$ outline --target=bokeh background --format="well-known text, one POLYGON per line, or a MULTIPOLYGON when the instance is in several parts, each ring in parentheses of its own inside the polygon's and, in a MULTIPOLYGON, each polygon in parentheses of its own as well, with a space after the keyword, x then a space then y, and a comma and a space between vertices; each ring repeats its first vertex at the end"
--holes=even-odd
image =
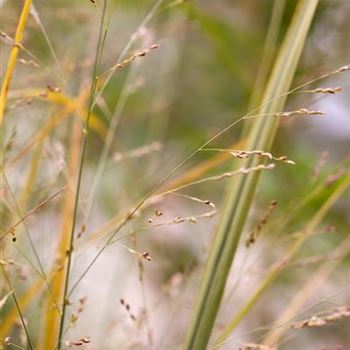
MULTIPOLYGON (((70 280, 72 285, 105 243, 120 218, 138 203, 186 157, 221 130, 256 106, 265 83, 259 87, 257 80, 263 62, 267 77, 298 1, 280 1, 281 18, 271 34, 275 45, 265 45, 272 14, 278 1, 267 0, 225 1, 163 1, 145 25, 140 25, 155 5, 155 1, 123 1, 110 7, 110 22, 101 61, 101 74, 116 64, 125 47, 132 41, 122 60, 147 48, 148 53, 117 69, 96 105, 89 135, 76 230, 77 238, 70 280), (98 166, 112 121, 115 125, 103 172, 99 173, 98 166), (101 175, 95 184, 95 174, 101 175)), ((179 349, 188 326, 202 270, 213 235, 229 179, 192 186, 180 191, 193 199, 169 194, 148 203, 117 233, 116 239, 126 235, 107 247, 71 295, 68 317, 77 310, 80 298, 85 298, 83 311, 65 334, 65 339, 72 340, 85 336, 92 337, 87 349, 179 349), (197 222, 175 222, 177 217, 195 217, 209 211, 208 207, 196 199, 212 201, 219 212, 215 216, 197 218, 197 222), (139 255, 147 252, 152 261, 139 255)), ((82 122, 78 114, 65 112, 66 105, 56 96, 63 94, 81 102, 82 116, 87 103, 97 39, 101 5, 88 1, 36 0, 29 18, 19 62, 10 89, 5 124, 3 128, 4 179, 1 187, 3 206, 3 232, 21 216, 67 183, 73 180, 79 157, 71 151, 80 141, 82 122), (34 162, 38 163, 34 177, 29 177, 34 162), (49 123, 56 116, 57 120, 50 130, 49 123), (30 60, 41 63, 37 67, 30 60)), ((282 120, 272 152, 276 156, 284 155, 296 162, 294 166, 282 163, 262 176, 254 205, 234 263, 214 332, 214 338, 253 292, 271 264, 281 257, 294 232, 303 228, 320 207, 329 193, 346 172, 350 162, 349 73, 332 76, 307 88, 341 86, 343 91, 334 95, 302 93, 289 95, 286 111, 305 107, 326 112, 323 118, 290 118, 282 120), (271 200, 277 200, 278 204, 255 245, 247 250, 243 241, 262 218, 271 200), (316 188, 320 192, 297 212, 299 205, 316 188)), ((222 349, 238 349, 248 342, 259 343, 273 326, 290 300, 310 279, 335 249, 350 233, 350 196, 348 191, 334 206, 313 236, 304 245, 292 263, 266 292, 222 349)), ((11 234, 2 243, 2 260, 12 259, 16 266, 9 270, 14 289, 19 296, 34 285, 38 278, 30 262, 37 268, 37 261, 27 236, 28 231, 47 275, 57 259, 57 247, 65 222, 65 191, 56 197, 16 229, 16 242, 11 242, 11 234)), ((296 86, 349 63, 349 27, 350 3, 346 0, 321 0, 293 82, 296 86)), ((349 318, 320 329, 288 330, 280 345, 280 349, 350 349, 349 318)), ((298 320, 350 303, 349 260, 348 256, 342 261, 297 315, 298 320)), ((38 291, 24 314, 33 338, 39 343, 44 326, 44 291, 38 291)), ((1 30, 13 39, 23 1, 3 1, 1 5, 1 30)), ((206 164, 220 152, 198 153, 172 175, 162 187, 183 180, 200 164, 206 164)), ((239 123, 211 143, 210 148, 226 149, 241 139, 244 123, 239 123)), ((239 160, 229 158, 198 177, 213 176, 239 167, 239 160)), ((7 36, 1 35, 1 77, 5 71, 11 42, 7 36)), ((15 326, 11 332, 14 343, 21 344, 21 326, 15 326)), ((14 304, 10 299, 2 309, 3 320, 14 304)), ((7 287, 2 282, 2 293, 7 294, 7 287)))

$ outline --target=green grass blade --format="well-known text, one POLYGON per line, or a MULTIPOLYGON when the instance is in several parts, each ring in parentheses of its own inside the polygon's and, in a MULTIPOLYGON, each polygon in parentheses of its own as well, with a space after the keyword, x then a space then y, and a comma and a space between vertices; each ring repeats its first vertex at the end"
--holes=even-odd
MULTIPOLYGON (((255 108, 259 105, 262 95, 264 91, 264 87, 268 79, 268 75, 272 67, 274 57, 275 57, 278 46, 278 37, 281 30, 282 19, 286 5, 286 0, 282 0, 278 1, 275 1, 273 7, 272 11, 271 18, 264 45, 263 52, 254 83, 254 85, 250 99, 248 111, 249 111, 255 108)), ((249 134, 253 121, 247 120, 244 125, 244 128, 242 132, 242 139, 245 139, 249 134)))
MULTIPOLYGON (((259 175, 257 172, 234 179, 227 195, 226 200, 212 247, 202 279, 194 314, 185 342, 184 349, 206 349, 223 294, 227 278, 236 250, 254 195, 259 175)), ((261 113, 274 113, 283 109, 287 93, 291 84, 318 2, 318 0, 301 0, 298 5, 280 51, 262 100, 261 113), (285 97, 279 98, 282 94, 285 97)), ((252 150, 257 149, 269 150, 273 142, 278 125, 278 118, 258 118, 254 124, 248 140, 248 149, 252 150)), ((252 167, 258 165, 259 159, 249 158, 243 162, 242 167, 252 167)))

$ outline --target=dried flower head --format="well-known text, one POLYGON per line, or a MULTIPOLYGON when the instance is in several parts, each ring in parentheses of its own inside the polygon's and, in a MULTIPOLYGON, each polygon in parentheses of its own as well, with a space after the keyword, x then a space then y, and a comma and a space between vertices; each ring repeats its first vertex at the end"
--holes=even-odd
POLYGON ((347 306, 344 306, 337 308, 330 312, 329 314, 322 317, 318 316, 312 316, 311 318, 304 320, 300 322, 292 323, 290 327, 296 329, 321 327, 326 325, 329 323, 341 320, 341 319, 350 317, 350 308, 347 306))
POLYGON ((316 110, 309 110, 306 108, 300 108, 300 109, 292 111, 282 112, 274 114, 275 117, 281 117, 286 118, 299 115, 314 116, 320 116, 325 114, 324 112, 316 110))
POLYGON ((341 87, 337 87, 331 88, 333 87, 329 87, 325 88, 318 88, 314 90, 315 93, 332 94, 334 94, 342 91, 342 88, 341 87))
POLYGON ((248 237, 245 242, 246 247, 248 248, 253 244, 254 244, 257 238, 260 234, 263 228, 266 224, 270 216, 275 208, 277 204, 277 203, 276 199, 270 202, 270 203, 262 218, 259 221, 256 227, 253 231, 251 231, 248 237))
POLYGON ((140 50, 136 52, 127 58, 120 62, 119 62, 110 68, 108 69, 103 73, 102 74, 112 71, 116 69, 121 69, 128 65, 134 61, 137 59, 135 58, 142 58, 144 57, 152 51, 160 47, 159 46, 158 44, 152 44, 149 48, 140 50))
POLYGON ((32 59, 28 60, 21 58, 20 59, 19 57, 18 62, 24 65, 26 65, 31 66, 36 68, 40 68, 40 64, 33 60, 32 59))

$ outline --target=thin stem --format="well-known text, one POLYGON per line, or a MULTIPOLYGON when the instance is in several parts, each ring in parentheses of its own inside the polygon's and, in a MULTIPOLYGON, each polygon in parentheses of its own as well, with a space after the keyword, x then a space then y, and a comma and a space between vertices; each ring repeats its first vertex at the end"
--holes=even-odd
MULTIPOLYGON (((131 47, 132 45, 135 41, 137 37, 136 33, 142 28, 146 26, 153 17, 156 12, 160 6, 164 1, 165 0, 158 0, 154 6, 152 8, 148 14, 138 27, 135 32, 135 33, 130 39, 127 44, 124 48, 122 52, 119 56, 117 60, 117 62, 121 61, 122 59, 131 47)), ((103 83, 102 87, 99 90, 93 100, 92 107, 94 107, 97 101, 105 89, 115 72, 115 69, 108 74, 108 75, 103 83)))
POLYGON ((34 348, 31 341, 27 327, 24 320, 23 315, 20 309, 17 299, 15 295, 14 290, 8 277, 4 267, 5 266, 1 265, 3 274, 8 285, 10 290, 13 292, 11 293, 18 312, 19 316, 21 320, 22 325, 24 329, 28 343, 30 350, 34 350, 34 348))
POLYGON ((58 71, 59 73, 59 77, 64 83, 64 76, 60 63, 56 54, 53 46, 50 40, 46 30, 40 18, 39 14, 33 3, 30 13, 35 20, 40 28, 54 60, 58 71))
POLYGON ((1 237, 0 235, 0 241, 13 230, 30 216, 36 212, 42 209, 43 205, 44 206, 50 201, 63 191, 67 189, 67 186, 65 186, 61 188, 44 200, 42 201, 32 209, 24 215, 21 216, 21 217, 15 224, 11 225, 10 229, 5 232, 1 237))
POLYGON ((89 197, 87 201, 88 203, 84 222, 85 221, 87 222, 93 208, 93 202, 97 187, 100 180, 103 174, 107 160, 109 152, 111 148, 115 133, 119 123, 123 109, 124 109, 128 96, 129 96, 130 84, 132 80, 135 76, 136 70, 132 68, 131 69, 125 82, 116 106, 112 116, 110 120, 110 124, 108 130, 99 161, 97 166, 96 175, 95 175, 92 183, 89 197))
MULTIPOLYGON (((29 215, 22 216, 20 209, 18 205, 14 194, 10 185, 8 181, 5 173, 1 172, 2 178, 5 182, 13 201, 16 210, 18 215, 23 219, 18 222, 12 227, 16 227, 19 223, 23 222, 24 228, 25 228, 25 232, 36 261, 39 266, 39 272, 29 258, 21 252, 21 255, 25 257, 25 258, 35 271, 44 281, 48 291, 57 311, 59 308, 56 298, 55 298, 50 284, 44 268, 31 236, 27 227, 24 221, 26 217, 30 215, 37 210, 47 203, 48 201, 41 202, 41 205, 28 213, 29 215)), ((52 197, 48 198, 52 200, 52 197)), ((6 234, 0 238, 3 238, 6 234)), ((20 251, 19 247, 17 251, 20 251)))
POLYGON ((107 0, 104 0, 102 16, 101 17, 99 34, 92 79, 88 112, 83 131, 83 142, 79 167, 75 197, 72 225, 70 234, 69 253, 67 259, 67 263, 65 281, 64 290, 62 300, 62 312, 60 322, 59 331, 56 349, 60 349, 61 345, 64 328, 64 324, 67 305, 66 299, 67 297, 69 280, 72 260, 72 255, 74 239, 74 234, 77 218, 79 197, 81 186, 83 172, 83 168, 86 155, 86 151, 90 124, 90 119, 93 109, 93 103, 97 85, 97 74, 101 59, 104 41, 106 37, 106 32, 104 32, 104 27, 107 4, 107 0))
MULTIPOLYGON (((93 200, 95 195, 96 189, 105 168, 106 162, 116 129, 118 125, 122 111, 124 107, 129 94, 129 83, 135 75, 135 70, 132 69, 130 72, 121 92, 120 97, 112 115, 111 121, 98 165, 96 175, 95 175, 91 189, 89 198, 87 202, 88 206, 85 217, 86 222, 92 210, 93 200)), ((136 33, 150 21, 164 0, 159 0, 152 8, 138 27, 135 32, 136 33)), ((102 86, 97 93, 95 99, 94 97, 93 106, 94 106, 106 87, 115 72, 113 68, 109 73, 102 86)), ((119 56, 116 62, 120 62, 134 42, 137 36, 133 35, 128 42, 119 56)), ((110 16, 108 22, 110 21, 110 16)))

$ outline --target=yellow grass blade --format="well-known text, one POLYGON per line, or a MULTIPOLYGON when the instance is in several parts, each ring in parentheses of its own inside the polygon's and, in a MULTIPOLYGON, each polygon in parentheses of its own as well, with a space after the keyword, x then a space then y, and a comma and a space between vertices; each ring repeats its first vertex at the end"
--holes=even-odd
POLYGON ((8 62, 7 70, 6 70, 1 91, 0 100, 0 127, 3 122, 6 105, 8 92, 15 67, 17 59, 18 54, 20 49, 19 45, 21 44, 30 9, 33 0, 25 0, 17 27, 15 38, 15 44, 12 48, 10 54, 8 62))

